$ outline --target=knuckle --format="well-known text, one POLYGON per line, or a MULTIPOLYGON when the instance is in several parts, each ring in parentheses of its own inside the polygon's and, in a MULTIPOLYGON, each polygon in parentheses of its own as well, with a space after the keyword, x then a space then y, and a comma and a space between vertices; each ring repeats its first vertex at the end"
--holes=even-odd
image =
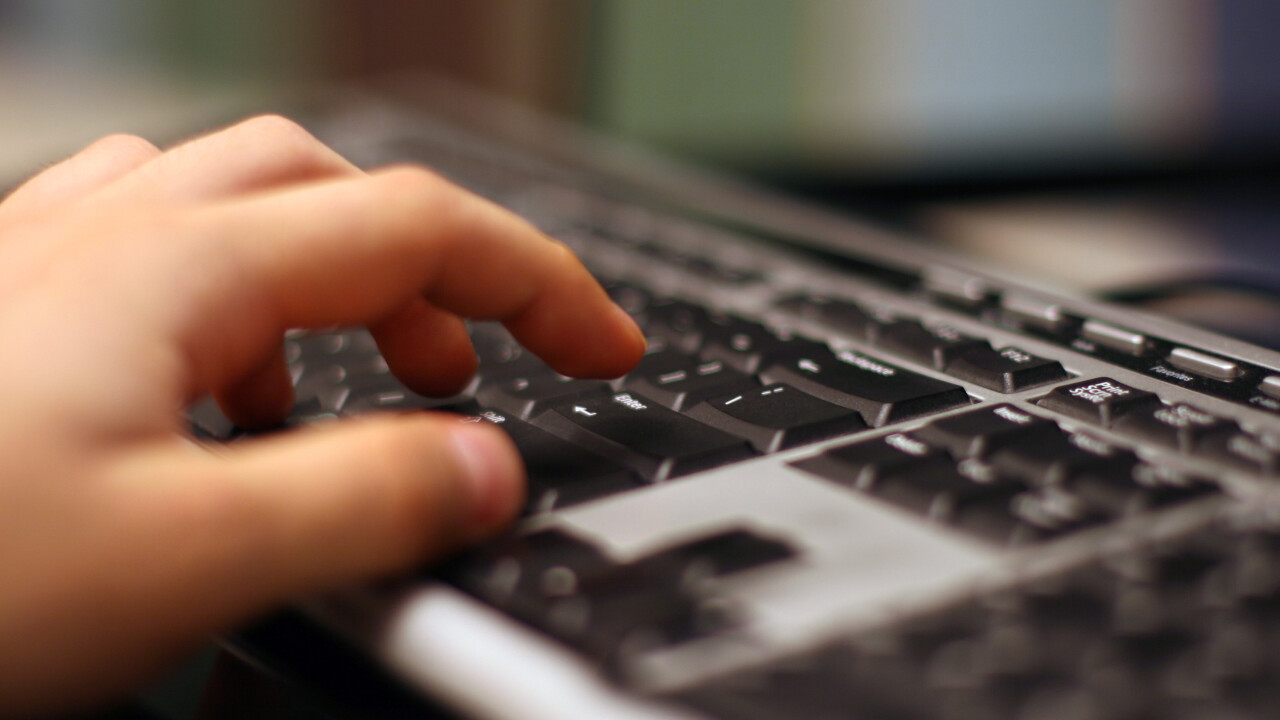
POLYGON ((92 150, 105 152, 116 157, 133 158, 144 160, 158 156, 162 153, 154 144, 142 137, 135 135, 123 133, 106 135, 90 146, 92 150))
POLYGON ((317 157, 325 151, 325 146, 303 126, 295 121, 282 115, 267 114, 253 117, 241 123, 233 130, 247 137, 251 144, 269 146, 273 156, 296 161, 304 161, 317 157))
POLYGON ((254 116, 242 121, 238 127, 244 130, 274 138, 281 137, 306 138, 315 139, 299 122, 282 115, 269 113, 254 116))
POLYGON ((412 201, 436 203, 445 196, 457 194, 457 189, 440 175, 424 166, 403 164, 389 167, 382 171, 381 178, 391 191, 400 194, 403 198, 412 201))
POLYGON ((548 239, 547 252, 552 264, 557 270, 572 271, 583 269, 582 262, 576 253, 565 243, 552 239, 548 239))

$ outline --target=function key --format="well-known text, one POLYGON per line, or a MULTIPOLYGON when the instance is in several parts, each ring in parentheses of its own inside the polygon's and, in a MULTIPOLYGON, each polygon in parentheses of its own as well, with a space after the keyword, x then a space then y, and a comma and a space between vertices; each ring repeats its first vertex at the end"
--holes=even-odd
POLYGON ((962 406, 970 403, 967 393, 959 386, 904 370, 852 351, 845 351, 836 355, 828 352, 791 358, 768 367, 761 374, 767 383, 786 383, 818 397, 859 411, 870 425, 877 427, 893 422, 962 406))
POLYGON ((1032 387, 1064 379, 1069 375, 1058 361, 1033 355, 1015 347, 1006 347, 997 351, 989 346, 978 346, 964 353, 946 367, 946 373, 998 392, 1011 393, 1032 387))
POLYGON ((881 326, 876 334, 875 342, 878 347, 913 361, 941 370, 966 351, 985 346, 985 341, 963 335, 953 329, 943 326, 928 328, 915 321, 894 321, 881 326))
POLYGON ((1081 329, 1081 335, 1084 339, 1104 347, 1131 355, 1141 355, 1147 348, 1148 340, 1145 335, 1095 320, 1086 320, 1081 329))
POLYGON ((1008 446, 1019 444, 1037 444, 1061 435, 1057 425, 1051 421, 1025 412, 1006 403, 937 420, 917 431, 915 435, 929 443, 944 447, 958 458, 982 457, 1008 446))
POLYGON ((1191 349, 1182 346, 1171 351, 1167 359, 1170 364, 1181 370, 1212 379, 1227 382, 1235 381, 1242 374, 1242 368, 1238 363, 1191 349))
POLYGON ((1153 393, 1131 387, 1109 378, 1103 377, 1061 386, 1036 402, 1039 406, 1074 418, 1109 427, 1121 416, 1134 411, 1156 409, 1160 404, 1159 398, 1153 393))
POLYGON ((721 396, 697 405, 687 412, 690 416, 735 435, 748 438, 760 452, 768 453, 864 429, 866 425, 858 412, 814 397, 783 383, 760 388, 752 388, 738 394, 721 396))
POLYGON ((1236 432, 1240 429, 1235 423, 1183 404, 1145 408, 1125 415, 1115 423, 1115 430, 1144 440, 1184 451, 1190 451, 1206 438, 1215 434, 1236 432))

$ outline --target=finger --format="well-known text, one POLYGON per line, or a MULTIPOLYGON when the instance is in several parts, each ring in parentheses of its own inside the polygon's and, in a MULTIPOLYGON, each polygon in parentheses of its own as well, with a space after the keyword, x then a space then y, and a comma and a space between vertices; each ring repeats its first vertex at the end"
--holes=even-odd
POLYGON ((130 177, 122 193, 142 193, 179 201, 213 198, 335 177, 360 175, 363 171, 322 143, 296 122, 277 115, 265 115, 252 118, 213 133, 190 140, 171 149, 130 177))
POLYGON ((138 528, 148 542, 167 541, 165 553, 151 561, 163 565, 145 574, 163 584, 146 590, 163 606, 207 605, 214 598, 220 606, 209 609, 215 623, 303 594, 400 571, 497 532, 514 516, 523 499, 523 471, 513 445, 500 430, 484 424, 469 424, 444 414, 422 413, 329 424, 232 447, 222 456, 186 452, 121 469, 125 481, 168 509, 152 520, 161 527, 138 528))
POLYGON ((232 385, 214 392, 215 399, 226 416, 239 427, 251 430, 267 429, 278 425, 288 416, 294 401, 294 390, 282 344, 277 342, 274 348, 258 367, 232 385))
POLYGON ((35 213, 58 207, 89 194, 109 184, 160 155, 161 151, 145 139, 132 135, 118 134, 102 138, 70 158, 47 169, 26 182, 11 194, 0 207, 0 213, 35 213))
POLYGON ((475 373, 477 361, 465 324, 458 316, 434 307, 419 297, 415 297, 390 315, 368 326, 392 372, 412 390, 426 396, 444 397, 461 392, 475 373))
POLYGON ((197 380, 220 385, 250 370, 248 363, 285 327, 361 323, 387 316, 419 294, 436 307, 466 317, 503 320, 521 343, 565 375, 615 377, 631 369, 644 351, 644 336, 563 244, 552 241, 514 215, 420 169, 403 168, 357 179, 348 179, 260 195, 213 207, 202 221, 209 229, 200 265, 206 296, 197 315, 224 317, 216 327, 197 326, 178 328, 192 359, 219 357, 219 363, 198 368, 197 380), (211 272, 224 275, 209 283, 211 272))

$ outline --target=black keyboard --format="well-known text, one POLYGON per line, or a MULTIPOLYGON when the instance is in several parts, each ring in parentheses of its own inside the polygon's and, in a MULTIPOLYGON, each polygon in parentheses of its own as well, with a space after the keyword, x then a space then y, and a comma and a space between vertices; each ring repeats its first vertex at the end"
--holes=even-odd
MULTIPOLYGON (((640 197, 594 176, 459 136, 405 127, 380 143, 353 144, 357 158, 422 160, 516 210, 576 250, 648 335, 650 350, 633 373, 613 381, 571 380, 552 371, 492 322, 471 325, 480 370, 465 391, 448 399, 417 396, 392 377, 366 332, 355 328, 293 335, 285 343, 299 398, 290 426, 377 412, 445 411, 506 430, 525 459, 530 482, 524 518, 508 536, 423 572, 413 585, 446 586, 572 653, 602 686, 661 717, 764 718, 1270 718, 1280 711, 1280 527, 1268 493, 1280 472, 1280 365, 1270 352, 1095 303, 1041 292, 840 226, 841 241, 795 242, 778 227, 751 227, 738 216, 719 221, 640 197)), ((207 401, 191 411, 196 434, 225 443, 242 436, 207 401)), ((483 691, 461 691, 462 706, 487 707, 483 691)), ((400 657, 396 672, 413 678, 420 671, 400 657)))

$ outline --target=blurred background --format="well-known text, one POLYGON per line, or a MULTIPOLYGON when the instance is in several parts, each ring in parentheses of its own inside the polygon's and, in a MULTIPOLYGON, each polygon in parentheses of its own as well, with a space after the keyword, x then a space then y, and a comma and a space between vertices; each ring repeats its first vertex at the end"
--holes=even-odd
MULTIPOLYGON (((235 118, 246 110, 285 106, 297 92, 415 72, 443 74, 629 140, 735 172, 1017 269, 1280 347, 1280 251, 1280 41, 1280 4, 1247 0, 966 0, 484 0, 0 0, 0 188, 108 132, 133 131, 162 141, 235 118)), ((159 701, 170 717, 185 717, 199 670, 166 686, 188 688, 159 701)))
POLYGON ((77 107, 100 121, 125 113, 144 89, 206 93, 240 89, 275 90, 424 69, 444 73, 621 134, 706 160, 801 183, 860 182, 873 185, 1022 180, 1158 168, 1210 159, 1252 160, 1261 146, 1271 156, 1280 148, 1280 49, 1274 41, 1280 7, 1244 0, 1085 0, 1025 4, 1014 0, 883 0, 786 2, 779 0, 492 0, 485 3, 433 0, 0 0, 0 49, 7 115, 27 101, 77 107))
MULTIPOLYGON (((233 116, 237 107, 269 108, 299 89, 365 81, 404 71, 444 74, 628 139, 751 176, 776 186, 1035 271, 1072 285, 1221 323, 1227 315, 1262 318, 1280 266, 1274 248, 1280 139, 1280 5, 1249 0, 1080 0, 1028 3, 1017 0, 700 0, 82 0, 0 0, 0 168, 16 178, 108 131, 129 130, 162 139, 233 116), (1248 313, 1225 313, 1199 294, 1223 290, 1238 300, 1258 300, 1248 313)), ((1265 327, 1280 327, 1280 315, 1266 315, 1265 327)))

